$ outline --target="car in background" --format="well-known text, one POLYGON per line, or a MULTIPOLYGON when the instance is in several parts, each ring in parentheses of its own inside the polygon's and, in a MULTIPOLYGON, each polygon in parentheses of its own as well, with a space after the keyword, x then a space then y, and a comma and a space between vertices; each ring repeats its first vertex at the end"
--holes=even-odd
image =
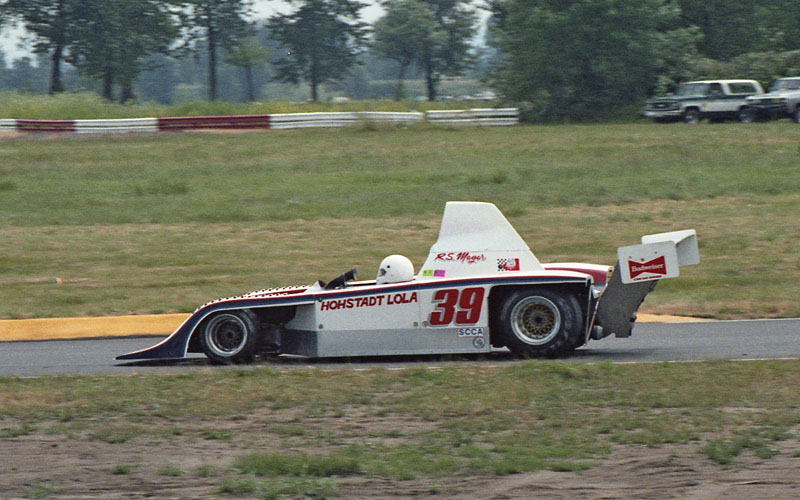
POLYGON ((712 121, 719 121, 727 119, 743 119, 742 111, 747 107, 747 97, 764 93, 763 87, 755 80, 732 79, 730 80, 707 80, 686 82, 680 85, 675 93, 664 97, 649 99, 646 104, 644 116, 659 122, 674 121, 681 120, 689 124, 695 124, 706 118, 712 121))
POLYGON ((783 118, 787 117, 792 119, 795 123, 800 123, 800 77, 787 77, 778 79, 771 87, 769 93, 751 96, 746 99, 746 106, 742 111, 741 121, 748 123, 759 120, 783 118))

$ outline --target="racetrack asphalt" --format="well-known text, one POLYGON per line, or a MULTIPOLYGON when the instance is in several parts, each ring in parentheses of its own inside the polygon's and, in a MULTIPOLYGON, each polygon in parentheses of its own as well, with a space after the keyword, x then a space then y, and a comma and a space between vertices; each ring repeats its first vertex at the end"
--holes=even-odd
MULTIPOLYGON (((175 331, 189 315, 184 313, 177 314, 145 315, 130 315, 109 317, 49 318, 0 320, 0 341, 25 341, 140 336, 166 336, 175 331)), ((648 314, 638 314, 637 323, 664 323, 705 321, 701 319, 686 317, 648 314)))

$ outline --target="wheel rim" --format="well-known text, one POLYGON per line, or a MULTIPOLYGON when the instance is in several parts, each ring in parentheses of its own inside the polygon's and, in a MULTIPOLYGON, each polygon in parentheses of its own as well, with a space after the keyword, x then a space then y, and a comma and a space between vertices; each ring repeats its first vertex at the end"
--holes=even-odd
POLYGON ((211 352, 220 357, 226 358, 234 356, 240 352, 247 341, 248 334, 248 330, 247 326, 242 319, 233 314, 221 314, 211 319, 204 332, 205 342, 211 352))
POLYGON ((693 110, 691 110, 686 113, 686 120, 685 118, 686 123, 691 124, 695 124, 699 122, 699 113, 693 110))
POLYGON ((549 342, 558 335, 561 325, 561 315, 556 305, 546 297, 535 296, 525 298, 515 305, 510 316, 512 329, 517 338, 530 345, 542 345, 549 342))

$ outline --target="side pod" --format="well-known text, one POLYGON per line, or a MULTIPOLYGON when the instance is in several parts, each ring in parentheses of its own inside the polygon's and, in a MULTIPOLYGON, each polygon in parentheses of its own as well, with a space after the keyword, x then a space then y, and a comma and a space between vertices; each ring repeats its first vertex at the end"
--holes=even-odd
POLYGON ((622 247, 618 249, 618 260, 597 305, 591 338, 599 339, 613 334, 617 337, 629 337, 636 319, 636 312, 648 294, 653 290, 660 279, 679 276, 679 266, 699 264, 699 254, 696 233, 693 229, 643 236, 641 245, 622 247))

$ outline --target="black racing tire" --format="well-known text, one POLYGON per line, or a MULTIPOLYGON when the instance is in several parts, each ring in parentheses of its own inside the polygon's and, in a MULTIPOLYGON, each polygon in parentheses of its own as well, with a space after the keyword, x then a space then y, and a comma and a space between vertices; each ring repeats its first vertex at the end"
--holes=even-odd
POLYGON ((251 362, 256 352, 260 335, 259 322, 255 314, 249 310, 236 310, 216 313, 206 320, 200 330, 200 343, 203 351, 212 362, 222 364, 246 363, 251 362))
POLYGON ((518 290, 508 295, 503 301, 496 319, 500 343, 508 347, 511 352, 521 356, 544 357, 557 357, 570 354, 576 347, 583 344, 584 323, 581 308, 577 299, 574 295, 554 289, 544 288, 518 290))
POLYGON ((695 108, 689 108, 684 112, 683 117, 683 121, 687 124, 691 125, 696 124, 700 122, 702 118, 702 116, 699 110, 695 108))

